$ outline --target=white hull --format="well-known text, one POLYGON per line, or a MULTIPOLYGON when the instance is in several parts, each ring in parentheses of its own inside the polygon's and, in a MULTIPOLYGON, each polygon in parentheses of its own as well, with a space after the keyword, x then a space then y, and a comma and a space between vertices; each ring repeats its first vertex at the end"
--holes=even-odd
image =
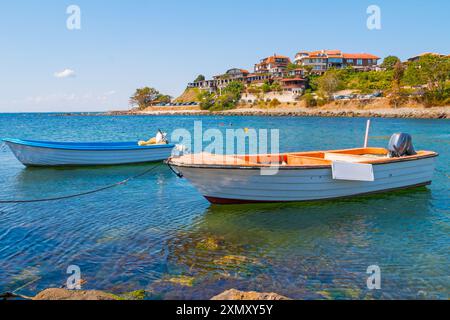
POLYGON ((210 201, 214 203, 276 202, 292 202, 338 198, 405 188, 415 186, 430 184, 432 180, 435 164, 435 157, 406 161, 402 161, 373 165, 375 182, 332 180, 332 168, 280 168, 278 174, 270 176, 261 175, 258 168, 239 167, 229 168, 193 166, 173 166, 187 179, 210 201))
POLYGON ((85 166, 129 164, 160 161, 165 160, 171 155, 172 147, 157 148, 151 149, 121 150, 75 150, 57 149, 37 147, 23 145, 6 142, 18 160, 23 164, 27 166, 85 166))

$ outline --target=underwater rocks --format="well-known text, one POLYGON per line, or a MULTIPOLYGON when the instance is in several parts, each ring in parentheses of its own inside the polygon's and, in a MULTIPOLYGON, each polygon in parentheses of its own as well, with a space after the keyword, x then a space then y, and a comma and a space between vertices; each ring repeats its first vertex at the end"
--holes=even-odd
MULTIPOLYGON (((96 290, 90 290, 86 291, 78 290, 70 290, 54 288, 47 289, 37 294, 32 300, 44 300, 48 301, 55 300, 78 300, 76 301, 87 300, 141 300, 145 299, 145 291, 141 290, 131 293, 126 296, 120 296, 96 290)), ((290 298, 274 293, 269 293, 249 291, 250 292, 240 291, 233 288, 211 298, 211 300, 234 300, 238 301, 243 300, 291 300, 290 298)))
POLYGON ((191 287, 194 286, 195 280, 195 278, 194 277, 184 276, 176 276, 178 277, 173 277, 168 279, 167 281, 171 283, 183 286, 191 287))
POLYGON ((210 299, 212 300, 292 300, 284 296, 274 293, 262 293, 250 291, 248 292, 240 291, 235 289, 230 289, 210 299))
POLYGON ((41 292, 34 297, 33 300, 119 300, 119 297, 105 292, 94 290, 88 291, 74 290, 70 290, 53 288, 51 289, 47 289, 41 292))

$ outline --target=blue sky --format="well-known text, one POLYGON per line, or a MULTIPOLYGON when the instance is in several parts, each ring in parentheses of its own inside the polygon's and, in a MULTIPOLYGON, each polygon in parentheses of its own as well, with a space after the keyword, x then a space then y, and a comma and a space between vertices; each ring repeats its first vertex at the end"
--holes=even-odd
POLYGON ((31 111, 74 111, 128 109, 128 99, 136 87, 148 85, 177 97, 183 90, 200 72, 208 77, 234 67, 249 69, 261 58, 276 53, 293 57, 298 50, 340 49, 346 52, 369 52, 383 57, 391 53, 403 58, 428 51, 450 54, 450 24, 448 16, 450 2, 446 0, 415 1, 391 0, 343 0, 339 1, 265 0, 167 0, 161 1, 77 0, 67 1, 45 0, 17 0, 0 3, 0 112, 31 111), (371 30, 366 27, 366 8, 373 3, 381 8, 382 30, 371 30), (81 30, 69 31, 66 27, 66 8, 73 3, 81 8, 81 30), (55 73, 65 71, 66 77, 56 77, 55 73))

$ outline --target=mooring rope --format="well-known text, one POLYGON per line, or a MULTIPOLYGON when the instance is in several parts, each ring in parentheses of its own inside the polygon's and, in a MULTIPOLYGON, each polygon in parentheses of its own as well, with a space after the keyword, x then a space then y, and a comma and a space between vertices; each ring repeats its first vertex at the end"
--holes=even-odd
POLYGON ((166 164, 169 168, 177 177, 181 179, 182 178, 184 177, 183 174, 177 171, 172 167, 170 163, 170 159, 165 162, 166 164))
POLYGON ((7 292, 3 293, 0 294, 0 299, 6 300, 11 299, 18 298, 26 300, 32 300, 32 297, 27 296, 19 294, 18 291, 23 289, 43 278, 39 277, 36 277, 36 278, 26 283, 20 287, 11 292, 7 292))
POLYGON ((75 194, 57 197, 51 198, 36 199, 26 200, 0 200, 0 204, 13 204, 28 203, 49 202, 62 200, 80 197, 97 193, 110 189, 126 184, 131 181, 146 175, 153 171, 162 165, 160 162, 159 164, 143 172, 131 177, 116 183, 89 191, 75 194))

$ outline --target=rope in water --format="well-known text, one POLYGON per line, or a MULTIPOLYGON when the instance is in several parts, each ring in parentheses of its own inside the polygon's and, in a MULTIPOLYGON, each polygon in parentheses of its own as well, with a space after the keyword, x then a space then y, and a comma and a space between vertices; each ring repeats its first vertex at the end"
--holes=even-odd
POLYGON ((164 163, 159 163, 159 164, 152 167, 153 168, 148 169, 143 172, 131 177, 116 183, 106 186, 93 190, 70 195, 63 196, 51 198, 38 199, 26 200, 0 200, 0 204, 15 204, 28 203, 49 202, 63 200, 67 199, 76 198, 101 192, 110 189, 126 184, 131 181, 146 175, 153 171, 162 165, 164 163))

